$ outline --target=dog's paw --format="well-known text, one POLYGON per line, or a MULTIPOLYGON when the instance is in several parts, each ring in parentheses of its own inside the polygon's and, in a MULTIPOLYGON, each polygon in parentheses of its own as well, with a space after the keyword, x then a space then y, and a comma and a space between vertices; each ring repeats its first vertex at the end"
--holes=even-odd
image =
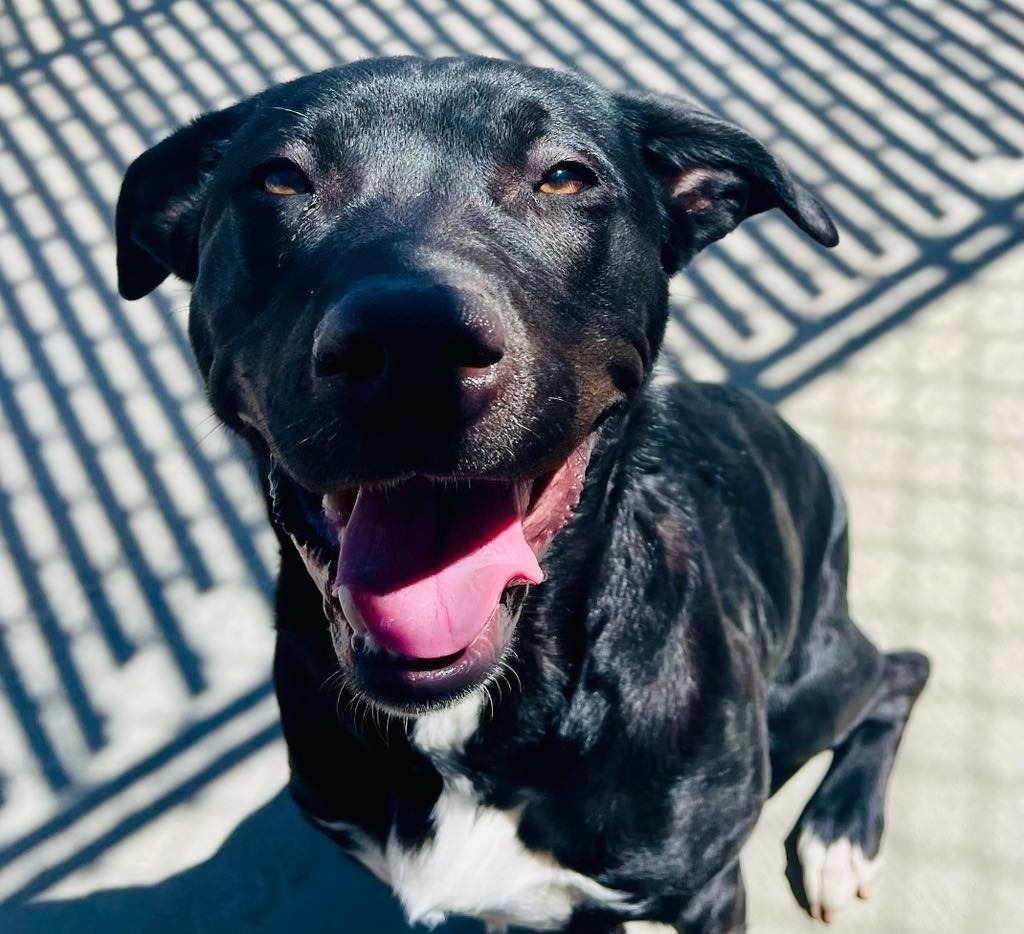
POLYGON ((856 897, 867 900, 877 869, 876 862, 866 857, 861 846, 844 837, 827 842, 812 831, 804 829, 798 838, 796 849, 801 869, 804 892, 811 916, 829 924, 838 912, 856 897))

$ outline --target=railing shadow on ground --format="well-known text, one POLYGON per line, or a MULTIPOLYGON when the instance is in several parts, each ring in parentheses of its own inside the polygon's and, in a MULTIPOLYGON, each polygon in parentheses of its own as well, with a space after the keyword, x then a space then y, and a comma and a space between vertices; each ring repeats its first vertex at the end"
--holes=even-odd
MULTIPOLYGON (((0 478, 0 568, 19 595, 0 611, 0 681, 32 771, 32 794, 50 810, 32 829, 0 837, 0 861, 31 860, 36 849, 238 719, 270 690, 263 674, 219 698, 217 661, 188 624, 186 592, 198 595, 228 583, 270 593, 274 556, 259 540, 265 524, 232 448, 213 453, 189 413, 205 411, 179 312, 166 289, 132 309, 122 306, 113 287, 109 230, 117 180, 130 158, 185 119, 297 73, 369 54, 477 52, 583 69, 610 85, 655 87, 688 95, 757 132, 832 202, 845 242, 835 254, 814 253, 776 218, 760 218, 698 261, 675 297, 666 368, 679 373, 705 368, 778 402, 997 257, 1018 240, 1024 174, 1010 172, 1024 142, 1020 73, 1007 64, 1024 18, 1009 4, 993 3, 984 15, 955 0, 926 11, 900 0, 869 5, 683 4, 654 0, 581 2, 332 4, 319 2, 68 4, 8 4, 0 37, 4 80, 0 111, 0 254, 0 439, 7 445, 0 478), (82 779, 95 755, 124 740, 97 686, 99 669, 114 680, 152 652, 159 652, 196 722, 173 730, 117 773, 82 779), (144 497, 125 496, 126 473, 137 473, 144 497), (24 641, 37 645, 44 665, 27 665, 24 641), (100 659, 98 670, 80 662, 85 642, 100 659), (71 613, 67 587, 81 598, 71 613)), ((7 895, 23 899, 37 894, 175 803, 278 734, 262 725, 155 803, 136 809, 70 858, 44 865, 7 895)), ((25 779, 7 775, 12 790, 0 810, 15 806, 25 779)))
MULTIPOLYGON (((302 822, 290 797, 283 791, 240 824, 210 859, 154 885, 101 891, 82 898, 0 907, 0 928, 11 934, 79 934, 90 931, 121 931, 136 934, 165 934, 169 929, 190 934, 251 934, 301 930, 302 934, 387 934, 407 929, 401 911, 386 889, 364 870, 342 856, 326 838, 302 822), (286 897, 298 887, 303 893, 302 898, 286 897)), ((469 934, 480 931, 479 925, 461 919, 434 929, 444 934, 469 934)))

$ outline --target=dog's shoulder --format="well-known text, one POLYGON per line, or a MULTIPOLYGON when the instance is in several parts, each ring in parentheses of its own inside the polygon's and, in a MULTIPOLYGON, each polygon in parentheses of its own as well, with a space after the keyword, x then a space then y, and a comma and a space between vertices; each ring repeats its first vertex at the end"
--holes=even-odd
POLYGON ((731 386, 682 380, 652 387, 634 434, 632 459, 635 473, 652 464, 667 497, 687 496, 694 510, 733 527, 752 548, 773 547, 772 536, 762 534, 772 528, 817 538, 815 528, 828 532, 834 515, 846 511, 836 478, 816 449, 803 438, 774 407, 750 391, 731 386), (743 535, 744 530, 757 530, 759 535, 743 535))
POLYGON ((723 482, 731 482, 734 473, 752 469, 766 470, 805 465, 807 444, 774 407, 749 390, 729 385, 679 380, 669 383, 653 386, 647 395, 643 412, 645 442, 652 447, 651 455, 669 458, 669 463, 677 463, 682 459, 694 469, 713 467, 723 482))
POLYGON ((633 618, 653 618, 639 647, 650 652, 652 643, 679 644, 680 636, 668 623, 668 618, 681 618, 690 626, 688 640, 702 641, 722 631, 716 620, 731 621, 741 628, 763 672, 773 669, 778 653, 788 644, 804 608, 802 582, 808 574, 816 575, 831 543, 844 534, 846 512, 838 484, 815 449, 798 434, 772 406, 748 391, 724 385, 679 381, 652 386, 623 436, 619 456, 620 505, 606 560, 610 567, 626 567, 631 581, 641 580, 643 599, 632 611, 633 618), (694 619, 703 612, 709 617, 698 625, 694 619))

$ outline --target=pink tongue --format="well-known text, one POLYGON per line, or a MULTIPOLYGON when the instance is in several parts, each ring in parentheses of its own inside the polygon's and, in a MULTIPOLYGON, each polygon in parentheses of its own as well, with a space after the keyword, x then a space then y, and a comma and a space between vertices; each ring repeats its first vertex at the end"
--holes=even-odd
POLYGON ((360 624, 385 648, 418 659, 439 658, 462 650, 480 633, 496 608, 506 586, 513 581, 539 583, 543 576, 534 554, 525 540, 512 486, 481 482, 467 489, 449 489, 422 481, 411 481, 396 488, 377 492, 360 490, 343 535, 336 585, 346 614, 358 629, 360 624))

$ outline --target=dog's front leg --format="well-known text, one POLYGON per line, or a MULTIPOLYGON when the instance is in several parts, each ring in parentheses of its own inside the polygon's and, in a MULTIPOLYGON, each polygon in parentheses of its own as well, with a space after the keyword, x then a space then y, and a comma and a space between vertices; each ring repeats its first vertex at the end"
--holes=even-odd
MULTIPOLYGON (((746 903, 745 890, 738 862, 721 872, 697 894, 676 923, 676 930, 690 934, 739 934, 746 930, 746 903)), ((627 924, 627 934, 631 933, 627 924)))

